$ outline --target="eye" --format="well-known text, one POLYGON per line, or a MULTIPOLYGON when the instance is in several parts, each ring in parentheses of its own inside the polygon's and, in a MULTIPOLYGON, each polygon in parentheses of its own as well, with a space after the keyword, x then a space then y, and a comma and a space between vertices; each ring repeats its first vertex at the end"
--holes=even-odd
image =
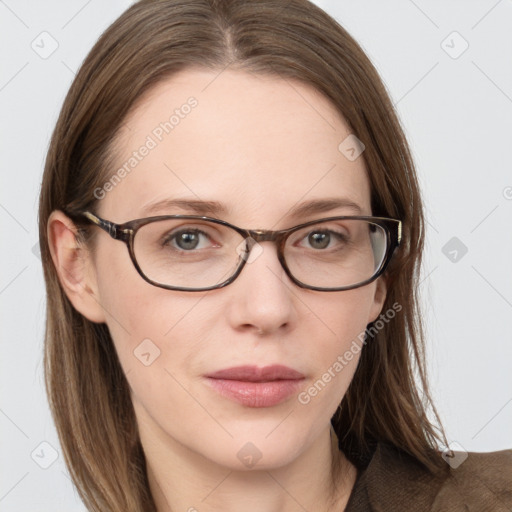
POLYGON ((207 247, 201 247, 201 242, 205 243, 206 241, 211 240, 208 234, 202 230, 195 228, 186 228, 166 234, 162 241, 162 247, 167 247, 176 248, 185 251, 190 251, 207 247))
POLYGON ((305 236, 301 240, 307 240, 307 242, 311 248, 318 250, 329 248, 334 248, 331 246, 336 245, 340 248, 348 242, 348 236, 342 233, 323 228, 311 231, 305 236))

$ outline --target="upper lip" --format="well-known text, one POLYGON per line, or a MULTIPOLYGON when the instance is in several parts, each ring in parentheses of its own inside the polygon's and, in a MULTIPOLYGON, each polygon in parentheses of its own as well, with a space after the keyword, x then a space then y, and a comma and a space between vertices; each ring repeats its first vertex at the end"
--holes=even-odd
POLYGON ((259 367, 251 365, 245 365, 219 370, 206 376, 210 378, 254 382, 262 382, 280 380, 297 380, 305 378, 303 374, 293 369, 283 365, 272 365, 263 367, 259 367))

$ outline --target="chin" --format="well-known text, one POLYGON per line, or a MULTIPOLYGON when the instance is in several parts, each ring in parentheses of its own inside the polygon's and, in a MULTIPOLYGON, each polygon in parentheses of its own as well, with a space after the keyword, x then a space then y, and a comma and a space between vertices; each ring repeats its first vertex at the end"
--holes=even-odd
MULTIPOLYGON (((273 429, 257 429, 253 427, 245 432, 239 432, 228 440, 225 435, 219 434, 225 439, 212 440, 213 445, 203 455, 220 465, 234 471, 269 470, 283 467, 293 462, 299 455, 304 442, 303 435, 294 435, 289 429, 281 428, 282 432, 278 435, 276 430, 268 435, 273 429)), ((272 428, 276 428, 275 422, 272 428)))

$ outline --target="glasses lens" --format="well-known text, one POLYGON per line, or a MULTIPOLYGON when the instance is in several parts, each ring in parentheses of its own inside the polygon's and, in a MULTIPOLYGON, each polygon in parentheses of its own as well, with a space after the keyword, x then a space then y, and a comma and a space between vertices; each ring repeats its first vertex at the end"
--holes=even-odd
MULTIPOLYGON (((243 258, 247 259, 246 243, 239 233, 224 225, 198 219, 181 219, 160 220, 144 225, 137 231, 134 241, 134 254, 142 273, 150 280, 159 284, 187 289, 210 288, 226 281, 235 273, 243 258)), ((371 278, 380 270, 385 258, 387 247, 387 232, 382 226, 365 220, 348 219, 318 222, 295 231, 288 237, 284 251, 285 260, 292 275, 306 285, 328 289, 357 285, 371 278)))
POLYGON ((138 230, 134 239, 134 253, 138 264, 144 275, 152 281, 164 285, 183 288, 207 288, 223 282, 233 275, 239 263, 245 247, 244 238, 231 228, 216 223, 195 219, 182 219, 159 220, 145 225, 138 230))
POLYGON ((355 285, 363 282, 373 277, 380 269, 385 259, 387 247, 387 232, 382 226, 365 220, 357 219, 346 219, 322 222, 302 228, 292 233, 288 239, 285 249, 285 258, 291 273, 297 279, 307 285, 324 288, 336 288, 355 285))

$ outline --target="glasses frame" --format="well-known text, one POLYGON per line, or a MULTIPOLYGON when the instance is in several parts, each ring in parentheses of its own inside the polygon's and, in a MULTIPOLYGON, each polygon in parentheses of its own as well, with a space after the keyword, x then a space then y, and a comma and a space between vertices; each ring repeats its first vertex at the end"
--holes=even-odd
POLYGON ((302 288, 319 291, 343 291, 358 288, 372 282, 382 275, 388 266, 395 251, 400 245, 402 238, 402 222, 396 219, 374 216, 335 216, 313 220, 290 228, 275 231, 271 230, 254 230, 241 228, 223 220, 205 216, 191 215, 164 215, 136 219, 120 224, 109 221, 98 216, 89 211, 67 213, 71 216, 80 216, 108 233, 113 239, 124 242, 128 249, 131 260, 138 272, 145 281, 160 288, 179 291, 205 291, 222 288, 232 283, 240 274, 246 263, 251 250, 256 243, 270 241, 276 244, 280 263, 291 281, 302 288), (204 220, 225 226, 234 230, 242 236, 247 244, 247 256, 240 259, 240 263, 231 277, 219 284, 208 287, 196 288, 186 288, 162 284, 152 280, 144 274, 137 261, 134 250, 134 239, 137 232, 140 228, 150 223, 168 219, 181 219, 204 220), (286 241, 290 235, 302 228, 322 222, 334 220, 366 220, 382 227, 386 234, 386 253, 381 264, 372 277, 360 283, 352 285, 334 288, 325 288, 308 285, 295 278, 288 267, 284 255, 284 248, 286 241))

